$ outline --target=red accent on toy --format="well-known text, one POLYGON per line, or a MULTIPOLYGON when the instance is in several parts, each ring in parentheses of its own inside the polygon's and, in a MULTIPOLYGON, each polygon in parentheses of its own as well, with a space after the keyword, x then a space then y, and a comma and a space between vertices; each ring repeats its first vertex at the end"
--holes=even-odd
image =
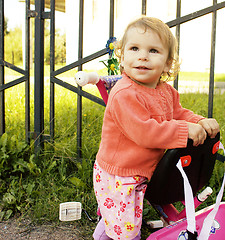
POLYGON ((213 147, 212 152, 214 155, 219 149, 220 141, 219 141, 215 143, 213 147))
POLYGON ((191 161, 191 159, 192 159, 190 155, 186 155, 188 156, 184 156, 180 157, 182 165, 182 167, 186 167, 190 165, 191 161))
POLYGON ((108 97, 108 93, 105 87, 104 83, 100 78, 99 81, 96 85, 97 86, 100 93, 103 99, 103 100, 107 106, 108 97))

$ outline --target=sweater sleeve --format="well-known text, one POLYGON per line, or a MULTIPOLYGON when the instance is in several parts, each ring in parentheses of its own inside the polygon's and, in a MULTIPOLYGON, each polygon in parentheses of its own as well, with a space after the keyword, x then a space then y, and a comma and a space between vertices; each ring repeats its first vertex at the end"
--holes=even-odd
POLYGON ((139 99, 137 95, 130 91, 122 90, 116 93, 112 98, 110 102, 109 110, 112 118, 115 123, 120 130, 125 136, 138 145, 145 148, 155 148, 166 149, 182 147, 186 147, 188 135, 188 129, 186 121, 182 120, 175 120, 165 121, 159 122, 152 118, 151 119, 151 114, 143 102, 139 99))

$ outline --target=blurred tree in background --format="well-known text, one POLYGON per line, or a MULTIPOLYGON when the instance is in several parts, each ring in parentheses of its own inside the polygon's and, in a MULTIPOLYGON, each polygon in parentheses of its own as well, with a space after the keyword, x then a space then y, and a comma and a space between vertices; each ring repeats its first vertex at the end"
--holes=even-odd
MULTIPOLYGON (((23 36, 22 27, 16 27, 13 29, 8 29, 7 24, 8 19, 5 19, 5 25, 4 29, 5 35, 5 61, 6 61, 15 65, 23 65, 23 36)), ((55 64, 60 64, 65 63, 66 57, 66 38, 65 34, 61 34, 56 28, 55 39, 55 64)), ((45 64, 50 64, 50 37, 49 22, 45 21, 45 64)), ((30 39, 31 47, 29 48, 34 49, 31 44, 34 44, 34 22, 31 22, 32 26, 31 35, 31 41, 30 39)), ((34 52, 32 52, 32 58, 34 58, 34 52)))

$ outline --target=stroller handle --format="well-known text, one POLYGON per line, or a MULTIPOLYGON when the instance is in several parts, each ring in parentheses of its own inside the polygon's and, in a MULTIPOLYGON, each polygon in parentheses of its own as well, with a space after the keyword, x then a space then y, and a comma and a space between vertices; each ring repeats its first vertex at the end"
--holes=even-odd
POLYGON ((82 71, 78 71, 75 75, 75 80, 78 85, 82 87, 88 84, 97 84, 99 81, 99 75, 95 72, 89 72, 89 73, 82 71))
POLYGON ((94 72, 87 72, 89 73, 82 71, 78 71, 75 75, 75 80, 78 85, 82 87, 88 84, 98 84, 100 80, 104 83, 105 88, 108 90, 112 88, 116 83, 118 80, 122 78, 122 76, 120 75, 101 76, 98 75, 98 73, 94 72))

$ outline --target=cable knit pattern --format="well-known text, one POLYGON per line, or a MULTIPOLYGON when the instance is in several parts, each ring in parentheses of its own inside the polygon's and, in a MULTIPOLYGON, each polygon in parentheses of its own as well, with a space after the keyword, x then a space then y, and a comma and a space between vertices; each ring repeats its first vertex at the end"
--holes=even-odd
POLYGON ((111 174, 122 176, 135 176, 137 175, 146 177, 150 179, 157 164, 164 154, 165 149, 169 149, 183 147, 187 146, 188 130, 187 121, 196 123, 204 117, 195 114, 191 111, 184 108, 180 105, 178 92, 173 87, 166 83, 161 83, 157 85, 156 89, 152 89, 138 84, 123 74, 123 78, 114 86, 110 93, 109 98, 105 112, 102 131, 102 137, 99 150, 97 156, 97 162, 103 169, 111 174))

